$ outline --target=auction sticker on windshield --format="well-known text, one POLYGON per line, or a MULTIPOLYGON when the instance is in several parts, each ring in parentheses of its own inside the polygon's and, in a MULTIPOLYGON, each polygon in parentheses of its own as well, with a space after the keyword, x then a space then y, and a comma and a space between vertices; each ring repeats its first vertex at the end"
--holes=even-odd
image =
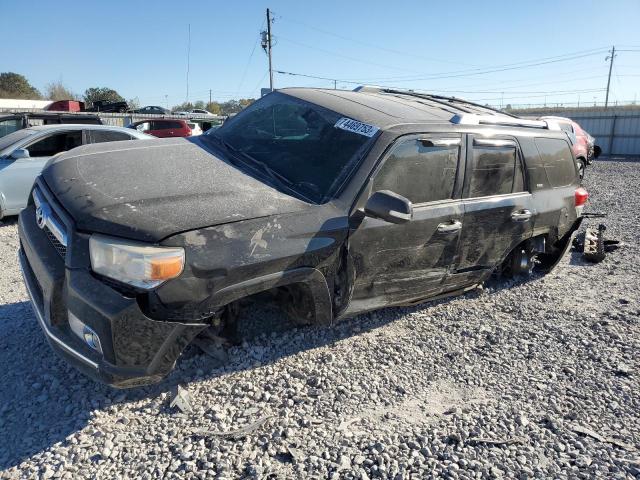
POLYGON ((366 136, 367 137, 371 137, 376 134, 379 129, 378 127, 354 120, 349 118, 343 117, 338 120, 334 126, 335 128, 339 128, 347 131, 366 136))

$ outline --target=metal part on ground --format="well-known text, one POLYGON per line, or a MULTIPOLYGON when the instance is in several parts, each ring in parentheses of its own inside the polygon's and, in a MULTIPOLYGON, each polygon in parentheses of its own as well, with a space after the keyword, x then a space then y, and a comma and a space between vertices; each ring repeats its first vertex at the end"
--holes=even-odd
POLYGON ((594 263, 598 263, 605 259, 606 253, 613 251, 620 246, 620 242, 616 240, 605 240, 604 233, 607 227, 603 224, 599 224, 597 228, 593 227, 588 227, 584 232, 580 234, 574 239, 573 244, 574 248, 578 251, 582 251, 583 255, 586 260, 594 263))

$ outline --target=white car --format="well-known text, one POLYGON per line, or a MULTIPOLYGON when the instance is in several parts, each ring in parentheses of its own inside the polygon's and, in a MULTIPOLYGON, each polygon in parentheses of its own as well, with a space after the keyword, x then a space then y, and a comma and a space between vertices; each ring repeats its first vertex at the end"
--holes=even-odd
POLYGON ((203 132, 199 124, 194 122, 195 123, 188 122, 187 125, 188 125, 192 132, 192 136, 194 136, 201 135, 203 132))
POLYGON ((202 109, 192 109, 189 113, 190 115, 202 117, 217 117, 217 115, 213 114, 210 112, 206 110, 202 109))
POLYGON ((5 216, 16 215, 26 207, 30 191, 35 179, 39 174, 49 159, 58 154, 82 145, 115 141, 153 139, 153 137, 130 129, 112 126, 83 124, 58 124, 52 125, 35 126, 19 130, 0 138, 0 219, 5 216))

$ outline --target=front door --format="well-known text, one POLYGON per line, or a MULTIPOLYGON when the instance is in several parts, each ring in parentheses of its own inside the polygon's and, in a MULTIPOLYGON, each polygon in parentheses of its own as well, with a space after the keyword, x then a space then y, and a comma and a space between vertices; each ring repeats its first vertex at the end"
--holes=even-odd
POLYGON ((353 294, 345 315, 433 296, 441 291, 443 282, 456 257, 463 219, 463 208, 460 198, 462 173, 459 164, 463 147, 460 136, 424 135, 401 138, 390 150, 374 173, 358 205, 349 239, 349 255, 353 277, 353 294), (413 203, 413 219, 406 223, 395 224, 362 215, 361 210, 371 193, 385 189, 405 197, 413 203))
POLYGON ((528 190, 522 154, 515 139, 507 137, 493 138, 470 136, 463 194, 464 219, 460 242, 460 254, 454 270, 447 280, 447 289, 451 290, 481 281, 497 267, 516 246, 531 236, 536 213, 531 194, 528 190))

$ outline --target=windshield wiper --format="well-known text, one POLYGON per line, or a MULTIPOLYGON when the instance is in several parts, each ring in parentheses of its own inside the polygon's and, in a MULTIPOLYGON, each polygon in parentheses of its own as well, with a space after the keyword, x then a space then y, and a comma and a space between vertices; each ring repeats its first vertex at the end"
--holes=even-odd
POLYGON ((273 169, 267 164, 259 160, 242 150, 238 149, 230 144, 221 136, 215 136, 225 148, 237 156, 247 161, 252 165, 258 167, 259 170, 275 183, 285 188, 297 196, 302 196, 305 200, 309 200, 306 196, 302 195, 299 191, 295 189, 292 182, 287 178, 273 169))

